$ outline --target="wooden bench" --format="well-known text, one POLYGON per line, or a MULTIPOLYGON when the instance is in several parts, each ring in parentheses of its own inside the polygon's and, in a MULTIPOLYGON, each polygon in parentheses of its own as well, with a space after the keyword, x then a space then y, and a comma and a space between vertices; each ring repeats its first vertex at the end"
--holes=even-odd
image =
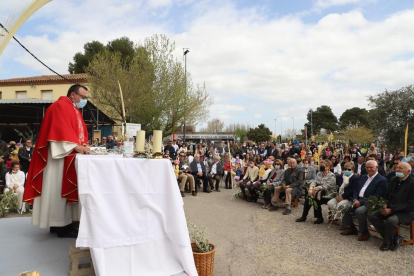
MULTIPOLYGON (((401 245, 405 245, 408 244, 414 245, 414 221, 413 221, 409 224, 408 224, 410 228, 410 239, 404 239, 404 240, 401 245)), ((397 232, 398 235, 401 235, 401 232, 400 225, 398 225, 397 232)))
MULTIPOLYGON (((404 240, 401 244, 401 245, 405 245, 409 244, 414 245, 414 221, 409 224, 406 225, 409 226, 410 230, 410 238, 408 239, 404 239, 404 240)), ((401 225, 398 225, 397 230, 397 234, 400 235, 401 235, 401 225)), ((374 232, 378 232, 375 228, 371 227, 368 227, 368 230, 374 232)), ((354 222, 355 226, 358 226, 358 223, 356 222, 354 222)))

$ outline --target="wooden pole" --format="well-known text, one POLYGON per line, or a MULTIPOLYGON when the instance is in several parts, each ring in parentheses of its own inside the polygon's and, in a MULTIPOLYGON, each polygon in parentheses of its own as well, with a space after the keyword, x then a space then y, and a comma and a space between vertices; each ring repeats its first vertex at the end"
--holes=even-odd
POLYGON ((118 81, 120 91, 121 103, 122 107, 122 111, 124 127, 124 131, 122 139, 124 141, 126 136, 127 130, 126 120, 125 109, 124 103, 122 90, 121 87, 119 80, 118 81))

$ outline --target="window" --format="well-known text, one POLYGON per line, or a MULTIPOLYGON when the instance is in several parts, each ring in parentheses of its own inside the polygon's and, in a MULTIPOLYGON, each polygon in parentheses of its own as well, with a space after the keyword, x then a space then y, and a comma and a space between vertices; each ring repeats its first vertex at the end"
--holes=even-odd
POLYGON ((53 91, 51 90, 43 90, 41 91, 42 95, 41 95, 43 100, 53 100, 53 91))
POLYGON ((2 98, 2 92, 0 90, 0 101, 2 98))
POLYGON ((26 99, 27 97, 27 91, 16 91, 16 99, 26 99))

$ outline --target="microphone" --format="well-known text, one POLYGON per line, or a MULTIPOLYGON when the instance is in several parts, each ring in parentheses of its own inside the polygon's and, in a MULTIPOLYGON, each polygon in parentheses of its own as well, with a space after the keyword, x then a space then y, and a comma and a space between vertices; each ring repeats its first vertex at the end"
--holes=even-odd
POLYGON ((86 107, 89 112, 93 122, 94 122, 95 126, 98 127, 98 123, 94 115, 94 113, 89 105, 86 106, 86 107))

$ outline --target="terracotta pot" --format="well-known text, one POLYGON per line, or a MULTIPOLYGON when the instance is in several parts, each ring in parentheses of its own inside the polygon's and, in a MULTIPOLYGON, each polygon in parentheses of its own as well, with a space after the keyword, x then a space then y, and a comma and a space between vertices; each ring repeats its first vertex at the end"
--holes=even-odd
POLYGON ((205 253, 201 253, 195 252, 197 250, 196 247, 195 243, 191 243, 192 246, 194 259, 196 268, 199 276, 213 276, 214 264, 215 246, 212 244, 209 246, 213 248, 211 251, 205 253))

